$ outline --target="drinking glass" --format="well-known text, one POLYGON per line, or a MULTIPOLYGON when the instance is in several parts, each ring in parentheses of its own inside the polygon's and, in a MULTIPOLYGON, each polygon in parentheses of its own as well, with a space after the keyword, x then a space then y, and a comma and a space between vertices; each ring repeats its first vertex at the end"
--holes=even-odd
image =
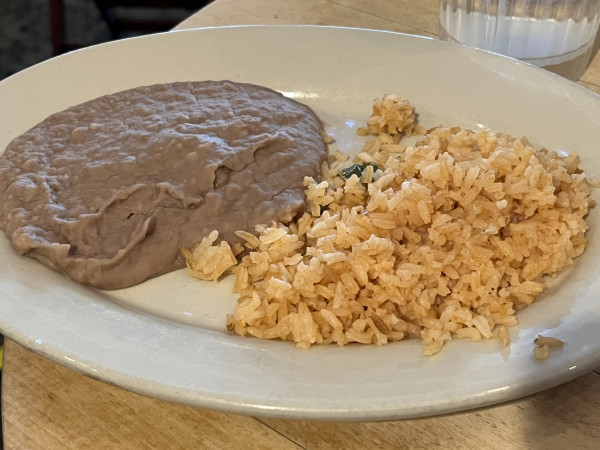
POLYGON ((512 57, 545 68, 572 80, 578 80, 589 65, 600 21, 600 0, 440 0, 439 16, 440 20, 440 38, 512 57))

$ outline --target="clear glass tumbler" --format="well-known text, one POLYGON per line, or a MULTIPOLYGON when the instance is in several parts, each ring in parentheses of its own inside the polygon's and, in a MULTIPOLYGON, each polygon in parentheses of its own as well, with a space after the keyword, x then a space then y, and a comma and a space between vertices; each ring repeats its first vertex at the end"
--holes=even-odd
POLYGON ((513 57, 550 70, 572 80, 578 80, 589 64, 600 21, 600 0, 440 0, 440 38, 447 40, 513 57))

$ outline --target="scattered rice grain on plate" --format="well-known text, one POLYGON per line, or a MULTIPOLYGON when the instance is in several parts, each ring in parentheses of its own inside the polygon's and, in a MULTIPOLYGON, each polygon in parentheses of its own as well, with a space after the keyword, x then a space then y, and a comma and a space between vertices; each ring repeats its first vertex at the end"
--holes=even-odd
MULTIPOLYGON (((314 344, 336 343, 341 346, 352 342, 381 345, 411 337, 421 338, 423 355, 437 354, 447 341, 457 338, 483 340, 497 337, 503 346, 510 344, 507 328, 516 324, 515 311, 529 305, 546 287, 542 276, 556 274, 573 264, 573 259, 582 254, 586 245, 584 218, 592 204, 589 187, 576 155, 562 156, 545 149, 537 150, 526 140, 492 132, 439 127, 430 130, 413 145, 403 146, 399 137, 416 131, 414 107, 394 94, 376 100, 367 130, 373 136, 351 162, 338 153, 324 170, 322 182, 306 177, 307 212, 292 223, 256 226, 256 236, 239 234, 247 243, 248 254, 233 268, 238 305, 227 321, 230 331, 259 338, 291 340, 304 350, 314 344)), ((189 263, 198 270, 198 261, 189 263)))
POLYGON ((551 350, 555 349, 562 348, 564 344, 564 342, 556 338, 539 335, 534 341, 535 347, 533 352, 535 360, 543 360, 549 357, 551 350))
POLYGON ((533 351, 534 357, 537 360, 544 360, 548 358, 550 354, 550 348, 548 345, 544 344, 545 345, 536 346, 533 351))

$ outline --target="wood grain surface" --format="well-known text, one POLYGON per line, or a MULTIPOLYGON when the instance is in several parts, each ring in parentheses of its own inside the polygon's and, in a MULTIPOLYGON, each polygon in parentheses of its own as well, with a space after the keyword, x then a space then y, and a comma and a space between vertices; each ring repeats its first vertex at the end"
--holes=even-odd
MULTIPOLYGON (((600 372, 594 371, 562 385, 514 402, 474 411, 424 419, 389 422, 321 422, 258 418, 198 409, 142 396, 78 374, 28 350, 8 339, 5 344, 2 386, 2 407, 5 449, 12 449, 296 449, 428 449, 432 448, 471 449, 599 449, 600 443, 600 372)), ((434 37, 438 34, 437 0, 217 0, 179 25, 177 29, 224 25, 251 24, 313 24, 346 26, 390 30, 434 37)), ((589 68, 578 83, 600 94, 600 57, 597 53, 589 68)))
POLYGON ((5 449, 92 449, 103 448, 162 449, 221 448, 244 449, 416 449, 437 448, 460 449, 597 449, 600 436, 600 373, 592 372, 560 386, 512 403, 469 412, 424 419, 388 422, 323 422, 260 418, 204 410, 150 398, 83 376, 27 350, 12 341, 7 341, 3 385, 3 404, 5 449))

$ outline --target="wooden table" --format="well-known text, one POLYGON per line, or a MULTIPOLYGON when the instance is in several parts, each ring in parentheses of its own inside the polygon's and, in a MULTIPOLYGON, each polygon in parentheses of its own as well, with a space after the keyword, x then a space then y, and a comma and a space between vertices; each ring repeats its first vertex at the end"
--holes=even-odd
MULTIPOLYGON (((5 449, 159 448, 163 449, 216 448, 266 448, 289 449, 309 448, 380 449, 458 448, 479 449, 567 449, 600 448, 600 371, 594 371, 553 389, 510 403, 470 412, 416 420, 371 423, 317 422, 256 418, 197 409, 141 396, 78 374, 27 350, 15 342, 6 340, 2 384, 2 405, 5 449)), ((390 30, 436 37, 438 28, 437 0, 217 0, 177 26, 183 28, 240 24, 311 24, 349 26, 390 30)), ((600 94, 600 55, 597 55, 579 83, 600 94)))

